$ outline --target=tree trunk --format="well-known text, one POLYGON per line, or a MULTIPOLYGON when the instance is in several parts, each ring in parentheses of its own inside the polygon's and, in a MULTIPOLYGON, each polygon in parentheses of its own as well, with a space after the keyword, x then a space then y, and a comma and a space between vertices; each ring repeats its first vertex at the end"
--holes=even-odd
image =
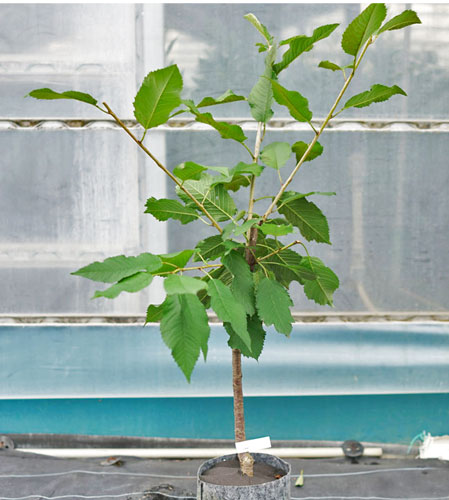
MULTIPOLYGON (((234 414, 235 442, 246 441, 245 428, 244 405, 243 397, 242 384, 241 356, 241 352, 237 349, 232 349, 233 390, 234 414)), ((253 475, 253 469, 254 459, 248 452, 239 454, 240 467, 243 474, 252 477, 253 475)))

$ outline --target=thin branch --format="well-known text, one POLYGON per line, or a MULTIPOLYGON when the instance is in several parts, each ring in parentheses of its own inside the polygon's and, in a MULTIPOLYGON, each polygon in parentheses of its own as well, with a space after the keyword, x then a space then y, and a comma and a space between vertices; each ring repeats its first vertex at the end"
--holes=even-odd
POLYGON ((322 133, 333 116, 333 114, 348 87, 368 47, 372 43, 372 39, 370 39, 365 46, 357 62, 355 63, 350 75, 349 75, 323 123, 301 158, 287 179, 281 187, 278 193, 274 198, 271 204, 263 216, 262 221, 264 222, 274 209, 277 203, 297 173, 299 169, 309 155, 313 147, 322 133))
POLYGON ((293 242, 268 254, 262 257, 257 260, 257 263, 260 263, 260 261, 264 260, 285 250, 297 244, 299 244, 303 245, 303 243, 301 241, 297 240, 293 242))
POLYGON ((222 264, 204 264, 206 265, 198 266, 194 266, 181 268, 177 267, 175 270, 171 271, 162 272, 156 275, 160 276, 172 274, 175 274, 179 272, 189 271, 196 270, 200 270, 202 271, 207 268, 219 268, 223 266, 222 264))
POLYGON ((108 114, 114 118, 117 123, 138 145, 156 164, 159 168, 163 170, 166 175, 171 178, 180 189, 191 199, 211 222, 214 227, 221 233, 223 231, 217 222, 207 210, 183 185, 141 142, 137 138, 126 126, 117 116, 105 102, 102 102, 108 111, 108 114))

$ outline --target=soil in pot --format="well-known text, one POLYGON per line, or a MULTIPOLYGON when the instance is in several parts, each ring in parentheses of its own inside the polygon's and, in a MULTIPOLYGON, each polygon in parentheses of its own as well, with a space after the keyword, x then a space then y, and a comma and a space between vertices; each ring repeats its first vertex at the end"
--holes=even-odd
POLYGON ((285 472, 279 469, 265 463, 255 462, 254 467, 254 476, 250 477, 242 474, 240 470, 240 465, 238 459, 234 459, 223 461, 218 463, 213 467, 205 471, 200 477, 202 481, 212 484, 231 486, 246 486, 266 483, 279 479, 285 475, 285 472))

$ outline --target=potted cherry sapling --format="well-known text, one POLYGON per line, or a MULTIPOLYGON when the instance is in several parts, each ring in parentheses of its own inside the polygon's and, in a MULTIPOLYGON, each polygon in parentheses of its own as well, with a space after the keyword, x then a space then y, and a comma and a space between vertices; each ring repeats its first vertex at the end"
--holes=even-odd
MULTIPOLYGON (((332 295, 339 285, 337 275, 318 258, 309 254, 306 242, 330 243, 327 219, 315 203, 317 195, 330 193, 304 193, 292 191, 289 187, 303 165, 324 153, 319 139, 329 122, 347 109, 364 107, 406 94, 400 87, 376 83, 368 90, 348 98, 346 94, 366 55, 381 35, 421 22, 415 12, 408 10, 384 23, 387 12, 385 4, 371 4, 349 24, 342 36, 341 46, 348 62, 342 66, 327 60, 318 63, 320 68, 333 71, 342 81, 340 93, 329 98, 330 110, 320 124, 313 122, 308 100, 296 90, 287 89, 282 82, 284 72, 317 43, 333 34, 339 24, 328 24, 316 28, 310 36, 300 35, 278 42, 252 13, 244 16, 263 37, 257 45, 264 58, 264 70, 246 97, 228 90, 218 98, 206 97, 197 103, 182 97, 182 76, 177 66, 173 65, 148 73, 134 100, 134 116, 144 130, 140 138, 121 120, 106 102, 100 103, 89 94, 76 91, 56 92, 47 88, 32 91, 29 95, 38 99, 73 99, 87 103, 114 120, 135 143, 176 186, 177 199, 147 199, 145 212, 162 222, 172 218, 184 225, 199 220, 210 226, 211 235, 198 242, 193 249, 179 249, 174 253, 157 255, 146 252, 136 256, 114 256, 85 266, 72 274, 110 285, 107 289, 95 292, 95 297, 115 298, 122 292, 137 292, 149 286, 155 276, 163 277, 166 297, 160 305, 148 305, 146 322, 159 322, 162 338, 188 382, 201 352, 206 360, 210 332, 207 310, 212 310, 223 323, 232 353, 232 368, 236 443, 246 441, 241 363, 242 356, 258 359, 262 351, 267 327, 272 326, 281 335, 290 335, 293 321, 289 288, 292 281, 302 285, 306 296, 320 305, 332 305, 332 295), (232 167, 200 165, 188 159, 171 169, 156 158, 145 142, 148 132, 175 116, 186 113, 217 131, 221 138, 241 145, 241 156, 232 167), (274 102, 286 109, 296 121, 310 125, 310 133, 293 144, 285 142, 271 142, 267 124, 274 114, 272 108, 274 102), (256 142, 251 145, 240 126, 215 119, 208 109, 245 100, 257 125, 256 142), (292 155, 296 158, 295 165, 268 197, 257 198, 257 181, 269 169, 281 170, 292 155), (234 193, 247 190, 246 206, 238 206, 234 193)), ((244 452, 208 461, 200 467, 198 478, 198 498, 204 500, 252 499, 277 500, 290 498, 290 466, 283 461, 268 454, 244 452), (231 480, 220 477, 218 465, 224 461, 237 464, 231 480)))

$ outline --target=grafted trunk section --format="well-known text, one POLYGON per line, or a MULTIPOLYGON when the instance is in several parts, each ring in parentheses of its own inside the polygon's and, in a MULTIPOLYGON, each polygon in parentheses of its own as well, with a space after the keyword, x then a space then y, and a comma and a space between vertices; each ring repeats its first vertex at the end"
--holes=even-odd
MULTIPOLYGON (((242 386, 241 353, 238 349, 233 349, 232 353, 233 387, 234 415, 235 441, 238 442, 246 440, 245 429, 244 406, 242 386)), ((251 477, 253 476, 253 469, 254 459, 248 452, 238 454, 242 473, 251 477)))

